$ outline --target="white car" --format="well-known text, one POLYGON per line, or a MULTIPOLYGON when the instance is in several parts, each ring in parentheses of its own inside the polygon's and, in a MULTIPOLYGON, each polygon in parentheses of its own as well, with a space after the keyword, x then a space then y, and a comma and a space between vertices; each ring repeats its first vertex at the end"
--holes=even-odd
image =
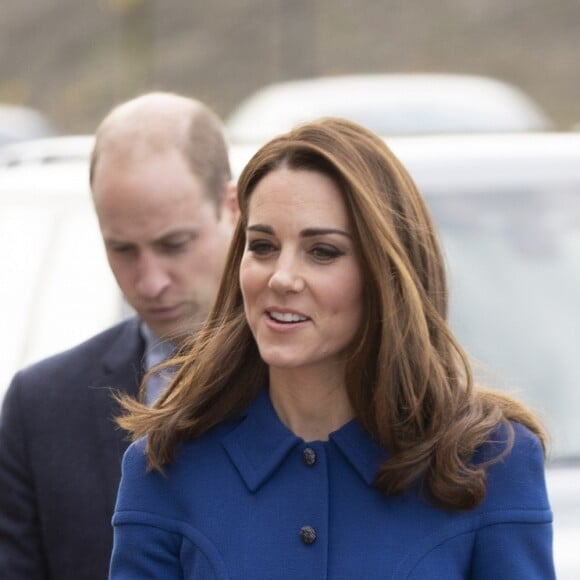
POLYGON ((580 579, 580 457, 580 367, 578 360, 580 343, 580 134, 541 135, 494 136, 418 139, 413 142, 393 143, 393 149, 406 164, 426 197, 440 230, 448 260, 451 279, 451 325, 474 359, 487 366, 488 380, 517 393, 541 414, 553 439, 547 476, 555 519, 555 556, 560 580, 580 579))
POLYGON ((74 345, 121 318, 127 310, 108 266, 90 196, 88 169, 88 161, 92 144, 91 136, 33 141, 0 149, 0 262, 2 266, 2 281, 0 285, 0 317, 3 329, 0 335, 0 350, 2 357, 0 368, 0 401, 14 372, 23 366, 74 345))
MULTIPOLYGON (((555 553, 559 580, 580 579, 580 424, 577 418, 580 407, 580 366, 577 361, 580 339, 580 133, 412 137, 386 138, 387 143, 408 168, 425 197, 438 225, 448 261, 451 288, 450 319, 454 331, 475 360, 485 365, 484 381, 515 391, 542 415, 553 439, 547 470, 550 497, 555 516, 555 553)), ((88 182, 88 158, 93 140, 59 140, 0 150, 0 263, 4 264, 0 291, 0 316, 3 321, 0 396, 15 369, 79 341, 127 315, 128 310, 110 273, 91 204, 88 182)), ((232 168, 236 177, 257 147, 248 145, 231 147, 232 168)))
POLYGON ((32 139, 37 139, 56 135, 57 131, 51 122, 38 110, 23 106, 6 104, 0 104, 0 145, 4 145, 21 141, 32 139))
MULTIPOLYGON (((425 198, 438 225, 448 264, 450 280, 450 324, 476 363, 480 380, 517 393, 542 416, 552 438, 547 473, 551 501, 555 516, 555 555, 559 580, 580 580, 580 366, 579 362, 580 342, 580 133, 559 134, 461 135, 387 138, 386 142, 407 167, 425 198)), ((237 176, 255 150, 254 145, 232 147, 232 158, 237 176)))
POLYGON ((228 136, 233 143, 261 143, 278 134, 286 131, 300 123, 324 116, 339 116, 351 119, 382 135, 491 132, 537 131, 549 129, 553 124, 541 107, 522 91, 509 83, 488 77, 458 74, 409 74, 371 74, 332 76, 282 82, 263 87, 240 103, 226 121, 228 136))

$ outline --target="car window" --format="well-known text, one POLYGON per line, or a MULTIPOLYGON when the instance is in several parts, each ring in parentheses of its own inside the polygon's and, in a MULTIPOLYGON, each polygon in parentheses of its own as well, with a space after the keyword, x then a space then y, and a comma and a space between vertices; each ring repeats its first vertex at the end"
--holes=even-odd
POLYGON ((577 420, 577 410, 580 406, 580 368, 577 362, 580 331, 580 309, 578 303, 580 292, 580 189, 505 191, 464 195, 457 193, 427 195, 430 207, 439 226, 449 267, 451 292, 450 301, 450 322, 460 340, 477 363, 482 380, 512 391, 525 400, 544 418, 552 437, 554 457, 580 456, 580 424, 577 420))

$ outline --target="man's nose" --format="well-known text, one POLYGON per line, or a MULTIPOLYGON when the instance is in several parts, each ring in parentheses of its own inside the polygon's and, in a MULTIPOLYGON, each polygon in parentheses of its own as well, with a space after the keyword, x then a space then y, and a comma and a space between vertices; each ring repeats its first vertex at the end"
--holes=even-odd
POLYGON ((161 259, 150 253, 143 253, 140 257, 137 269, 136 289, 139 294, 146 298, 156 298, 170 285, 170 277, 168 272, 161 259))

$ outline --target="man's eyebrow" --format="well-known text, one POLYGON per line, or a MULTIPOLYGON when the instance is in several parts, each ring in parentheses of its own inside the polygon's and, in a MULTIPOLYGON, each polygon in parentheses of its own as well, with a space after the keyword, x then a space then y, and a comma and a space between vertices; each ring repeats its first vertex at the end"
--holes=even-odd
POLYGON ((198 229, 181 229, 177 230, 170 231, 161 235, 153 241, 156 242, 161 242, 165 240, 177 237, 188 236, 186 237, 193 238, 198 235, 198 229))
POLYGON ((106 246, 107 245, 129 245, 132 243, 127 241, 120 239, 112 237, 104 237, 103 240, 106 246))
MULTIPOLYGON (((343 230, 335 228, 306 228, 300 232, 300 237, 312 237, 331 234, 336 234, 351 238, 351 234, 343 230)), ((271 226, 260 224, 254 224, 246 228, 247 231, 254 231, 274 235, 275 233, 271 226)))
MULTIPOLYGON (((191 239, 195 238, 198 234, 198 231, 194 229, 179 229, 181 230, 176 230, 165 233, 154 239, 149 243, 162 243, 173 238, 185 236, 191 239)), ((134 241, 125 240, 121 238, 112 237, 104 237, 103 239, 106 245, 112 244, 119 245, 134 245, 134 241)))

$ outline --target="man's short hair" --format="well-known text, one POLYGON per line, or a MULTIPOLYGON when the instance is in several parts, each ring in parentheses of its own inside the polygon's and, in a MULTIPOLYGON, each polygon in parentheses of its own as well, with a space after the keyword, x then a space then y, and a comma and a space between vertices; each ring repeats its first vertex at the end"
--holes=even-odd
POLYGON ((97 128, 90 164, 90 183, 93 184, 98 163, 104 150, 109 147, 116 147, 123 152, 129 152, 139 146, 161 151, 174 147, 180 150, 195 176, 200 179, 208 194, 219 206, 225 185, 231 178, 231 172, 227 146, 222 122, 216 114, 205 104, 197 100, 170 93, 156 92, 146 94, 114 107, 97 128))

